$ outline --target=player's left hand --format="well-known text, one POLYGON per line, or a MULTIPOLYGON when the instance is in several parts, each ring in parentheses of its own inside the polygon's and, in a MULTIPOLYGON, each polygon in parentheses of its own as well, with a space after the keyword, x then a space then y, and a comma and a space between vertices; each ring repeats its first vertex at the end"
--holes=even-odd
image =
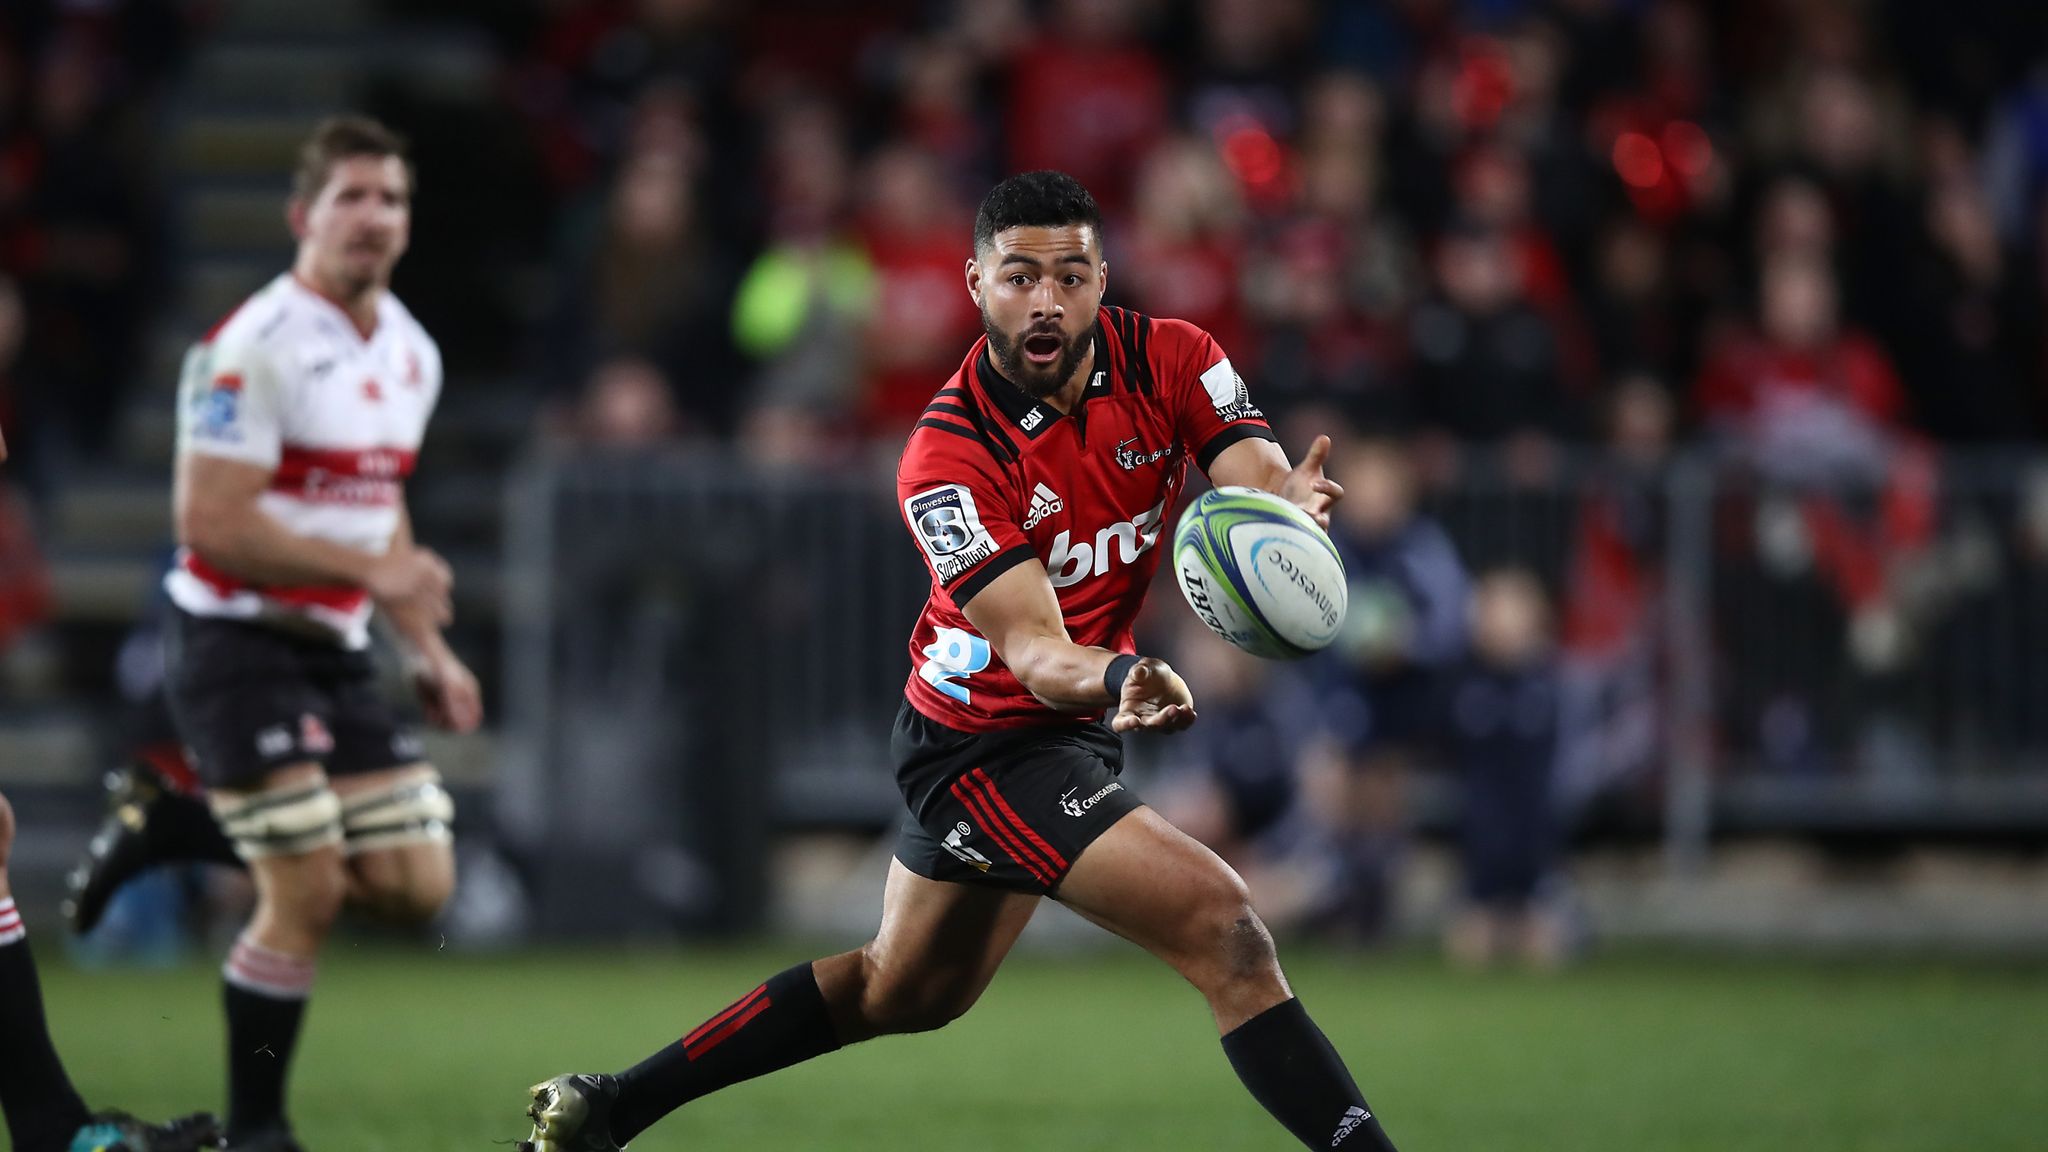
POLYGON ((1325 435, 1316 438, 1301 461, 1284 478, 1278 494, 1304 510, 1322 527, 1328 529, 1330 521, 1330 509, 1343 494, 1342 486, 1324 476, 1323 468, 1331 447, 1331 439, 1325 435))
POLYGON ((483 714, 480 688, 474 674, 451 652, 443 651, 423 660, 413 670, 414 683, 427 718, 438 727, 459 733, 473 732, 479 727, 483 714))
POLYGON ((1118 709, 1111 722, 1112 729, 1119 733, 1142 729, 1171 732, 1185 729, 1197 719, 1190 690, 1180 676, 1165 661, 1146 656, 1133 667, 1125 679, 1118 709))
POLYGON ((9 803, 4 795, 0 795, 0 881, 4 881, 7 867, 11 854, 11 849, 15 834, 15 818, 9 803))

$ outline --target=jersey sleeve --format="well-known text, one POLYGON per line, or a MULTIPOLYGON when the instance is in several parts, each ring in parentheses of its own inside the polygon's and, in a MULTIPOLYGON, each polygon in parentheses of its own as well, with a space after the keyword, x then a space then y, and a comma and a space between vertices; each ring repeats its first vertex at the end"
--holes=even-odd
POLYGON ((1205 331, 1185 321, 1158 320, 1155 341, 1160 351, 1166 387, 1173 401, 1178 435, 1205 474, 1217 455, 1231 445, 1247 438, 1276 439, 1262 412, 1252 402, 1245 384, 1218 343, 1205 331))
POLYGON ((1005 480, 997 468, 984 449, 963 435, 960 450, 953 450, 943 433, 927 429, 914 434, 898 467, 897 484, 900 512, 936 583, 962 607, 995 577, 1035 555, 1022 528, 1005 480))
POLYGON ((178 419, 179 451, 221 457, 272 468, 279 463, 283 436, 281 381, 270 356, 252 341, 224 333, 213 341, 196 345, 186 354, 181 381, 178 419))

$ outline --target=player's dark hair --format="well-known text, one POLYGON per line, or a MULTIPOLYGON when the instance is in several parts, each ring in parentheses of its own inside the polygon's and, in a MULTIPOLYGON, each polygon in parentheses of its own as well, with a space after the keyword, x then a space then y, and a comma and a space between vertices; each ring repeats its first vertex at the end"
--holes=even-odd
POLYGON ((347 115, 328 118, 320 122, 300 149, 293 185, 293 198, 309 202, 314 200, 325 186, 336 165, 345 160, 361 157, 397 157, 405 162, 408 186, 413 182, 412 168, 408 155, 408 142, 404 136, 378 121, 365 116, 347 115))
POLYGON ((1099 239, 1102 227, 1101 211, 1091 194, 1075 178, 1056 170, 1039 170, 1012 176, 998 183, 984 198, 977 213, 974 230, 974 247, 977 254, 988 249, 997 233, 1013 227, 1054 227, 1076 224, 1088 224, 1099 239))

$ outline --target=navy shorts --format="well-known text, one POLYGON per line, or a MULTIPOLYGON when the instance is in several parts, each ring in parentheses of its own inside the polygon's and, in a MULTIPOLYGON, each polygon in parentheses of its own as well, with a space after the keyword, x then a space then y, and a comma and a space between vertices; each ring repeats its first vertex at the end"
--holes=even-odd
POLYGON ((199 779, 208 787, 255 789, 271 771, 302 762, 320 763, 330 777, 362 774, 416 763, 423 757, 421 746, 377 688, 375 669, 368 653, 250 622, 201 617, 174 609, 167 620, 165 694, 179 738, 190 750, 199 779))
POLYGON ((1142 805, 1119 777, 1123 767, 1122 739, 1101 723, 1056 724, 978 734, 957 731, 927 718, 905 701, 899 710, 890 742, 908 812, 895 855, 912 872, 930 879, 984 885, 1040 894, 1051 894, 1083 850, 1120 818, 1142 805))

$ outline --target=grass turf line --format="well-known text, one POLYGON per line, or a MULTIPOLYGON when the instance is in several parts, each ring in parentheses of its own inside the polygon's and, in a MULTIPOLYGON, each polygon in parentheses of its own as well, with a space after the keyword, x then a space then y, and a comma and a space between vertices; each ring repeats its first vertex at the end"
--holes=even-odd
MULTIPOLYGON (((2039 966, 1900 961, 1860 963, 1623 955, 1559 977, 1455 975, 1425 957, 1352 957, 1296 951, 1286 958, 1299 994, 1339 1047, 1403 1151, 1460 1150, 1686 1152, 1929 1152, 2039 1149, 2048 1124, 2048 970, 2039 966)), ((1198 996, 1150 958, 1119 950, 1082 959, 1014 958, 969 1017, 939 1033, 867 1044, 699 1102, 638 1140, 633 1152, 777 1149, 892 1152, 925 1146, 1004 1150, 1282 1150, 1295 1147, 1236 1084, 1198 996)), ((802 947, 481 956, 341 947, 324 959, 299 1056, 292 1110, 311 1152, 482 1149, 525 1135, 523 1086, 560 1071, 615 1070, 670 1041, 774 971, 812 952, 802 947)), ((217 977, 209 970, 83 972, 46 964, 46 990, 60 1048, 89 1101, 154 1115, 220 1105, 223 1079, 217 977)))

